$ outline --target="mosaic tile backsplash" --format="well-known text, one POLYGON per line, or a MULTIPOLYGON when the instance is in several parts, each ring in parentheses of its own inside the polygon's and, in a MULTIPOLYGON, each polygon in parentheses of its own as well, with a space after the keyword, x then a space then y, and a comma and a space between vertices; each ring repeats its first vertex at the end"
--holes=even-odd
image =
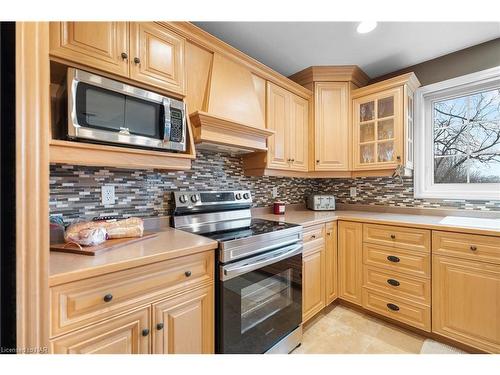
POLYGON ((131 170, 115 168, 89 167, 53 164, 50 169, 50 211, 52 215, 61 214, 66 223, 79 219, 89 219, 96 216, 105 215, 137 216, 144 217, 168 215, 172 212, 171 192, 177 190, 218 190, 247 189, 252 192, 255 206, 260 207, 271 205, 274 200, 272 196, 272 188, 277 186, 279 198, 289 204, 304 203, 307 195, 314 192, 327 192, 335 194, 339 203, 426 208, 448 208, 473 210, 500 211, 500 201, 465 201, 427 200, 413 198, 413 178, 396 179, 390 178, 320 179, 287 178, 273 177, 249 177, 244 175, 242 158, 234 155, 203 151, 199 152, 189 171, 171 172, 155 170, 131 170), (101 205, 101 185, 115 185, 115 205, 105 206, 101 205), (349 197, 349 189, 352 185, 357 187, 357 197, 353 198, 349 197))

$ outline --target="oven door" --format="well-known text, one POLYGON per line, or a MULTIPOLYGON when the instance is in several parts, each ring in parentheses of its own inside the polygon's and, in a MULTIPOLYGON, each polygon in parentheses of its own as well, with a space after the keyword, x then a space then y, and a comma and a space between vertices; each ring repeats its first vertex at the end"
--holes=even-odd
POLYGON ((302 316, 302 244, 298 243, 228 265, 220 266, 220 280, 218 288, 218 303, 217 330, 218 352, 223 353, 251 353, 256 354, 265 352, 300 325, 302 316))

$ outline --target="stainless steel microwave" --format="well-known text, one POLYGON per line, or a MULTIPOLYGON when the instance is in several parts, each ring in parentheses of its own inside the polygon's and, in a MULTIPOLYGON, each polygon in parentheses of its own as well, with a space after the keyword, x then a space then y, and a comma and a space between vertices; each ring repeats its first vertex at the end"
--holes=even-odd
POLYGON ((68 68, 68 122, 67 135, 69 139, 78 140, 78 139, 101 143, 126 145, 132 147, 179 151, 186 151, 186 112, 185 105, 182 101, 126 84, 78 69, 68 68))

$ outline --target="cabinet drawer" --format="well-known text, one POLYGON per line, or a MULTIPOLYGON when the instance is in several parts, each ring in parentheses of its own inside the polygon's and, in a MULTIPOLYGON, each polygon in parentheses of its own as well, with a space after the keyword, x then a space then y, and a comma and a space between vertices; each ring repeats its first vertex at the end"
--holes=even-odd
POLYGON ((429 332, 431 328, 431 314, 430 307, 416 304, 412 304, 395 297, 381 293, 375 292, 365 288, 363 288, 362 295, 362 306, 367 309, 380 314, 407 324, 429 332))
POLYGON ((384 292, 409 301, 410 302, 420 303, 428 306, 430 305, 431 287, 430 279, 426 279, 408 276, 398 272, 390 271, 364 265, 363 268, 363 286, 369 289, 376 291, 384 292))
POLYGON ((500 264, 500 237, 486 236, 437 231, 433 231, 433 253, 436 254, 453 256, 468 259, 493 263, 500 264))
POLYGON ((381 225, 371 224, 363 224, 363 241, 366 242, 392 247, 396 247, 408 250, 420 250, 426 252, 430 252, 430 247, 431 235, 430 230, 381 225))
POLYGON ((303 233, 303 239, 304 243, 320 240, 324 240, 324 226, 322 223, 321 225, 317 225, 304 228, 303 233))
POLYGON ((389 270, 411 275, 429 278, 430 276, 430 254, 417 251, 408 251, 397 248, 390 248, 383 246, 368 244, 363 244, 363 264, 370 266, 377 266, 389 270))
POLYGON ((51 315, 51 337, 94 323, 131 307, 182 289, 191 287, 198 284, 212 281, 214 272, 213 259, 214 255, 212 251, 188 256, 122 271, 52 287, 50 291, 51 315))

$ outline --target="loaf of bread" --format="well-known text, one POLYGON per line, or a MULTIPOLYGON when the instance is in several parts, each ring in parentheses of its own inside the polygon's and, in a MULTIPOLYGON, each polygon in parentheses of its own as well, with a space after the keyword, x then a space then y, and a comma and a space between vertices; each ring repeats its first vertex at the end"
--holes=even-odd
POLYGON ((144 230, 143 219, 132 217, 127 219, 109 222, 98 222, 105 228, 110 239, 116 238, 135 237, 142 237, 144 230))
POLYGON ((81 227, 76 231, 71 225, 65 233, 64 237, 65 241, 78 244, 82 246, 96 246, 106 241, 107 237, 106 229, 102 227, 81 227))
POLYGON ((102 237, 102 233, 104 233, 107 239, 111 239, 131 237, 142 237, 144 230, 143 219, 131 217, 127 219, 109 222, 105 221, 80 222, 72 224, 66 229, 65 236, 65 240, 68 242, 75 242, 85 246, 93 246, 85 244, 91 242, 85 238, 94 233, 92 230, 99 229, 103 230, 95 233, 95 235, 102 237))

